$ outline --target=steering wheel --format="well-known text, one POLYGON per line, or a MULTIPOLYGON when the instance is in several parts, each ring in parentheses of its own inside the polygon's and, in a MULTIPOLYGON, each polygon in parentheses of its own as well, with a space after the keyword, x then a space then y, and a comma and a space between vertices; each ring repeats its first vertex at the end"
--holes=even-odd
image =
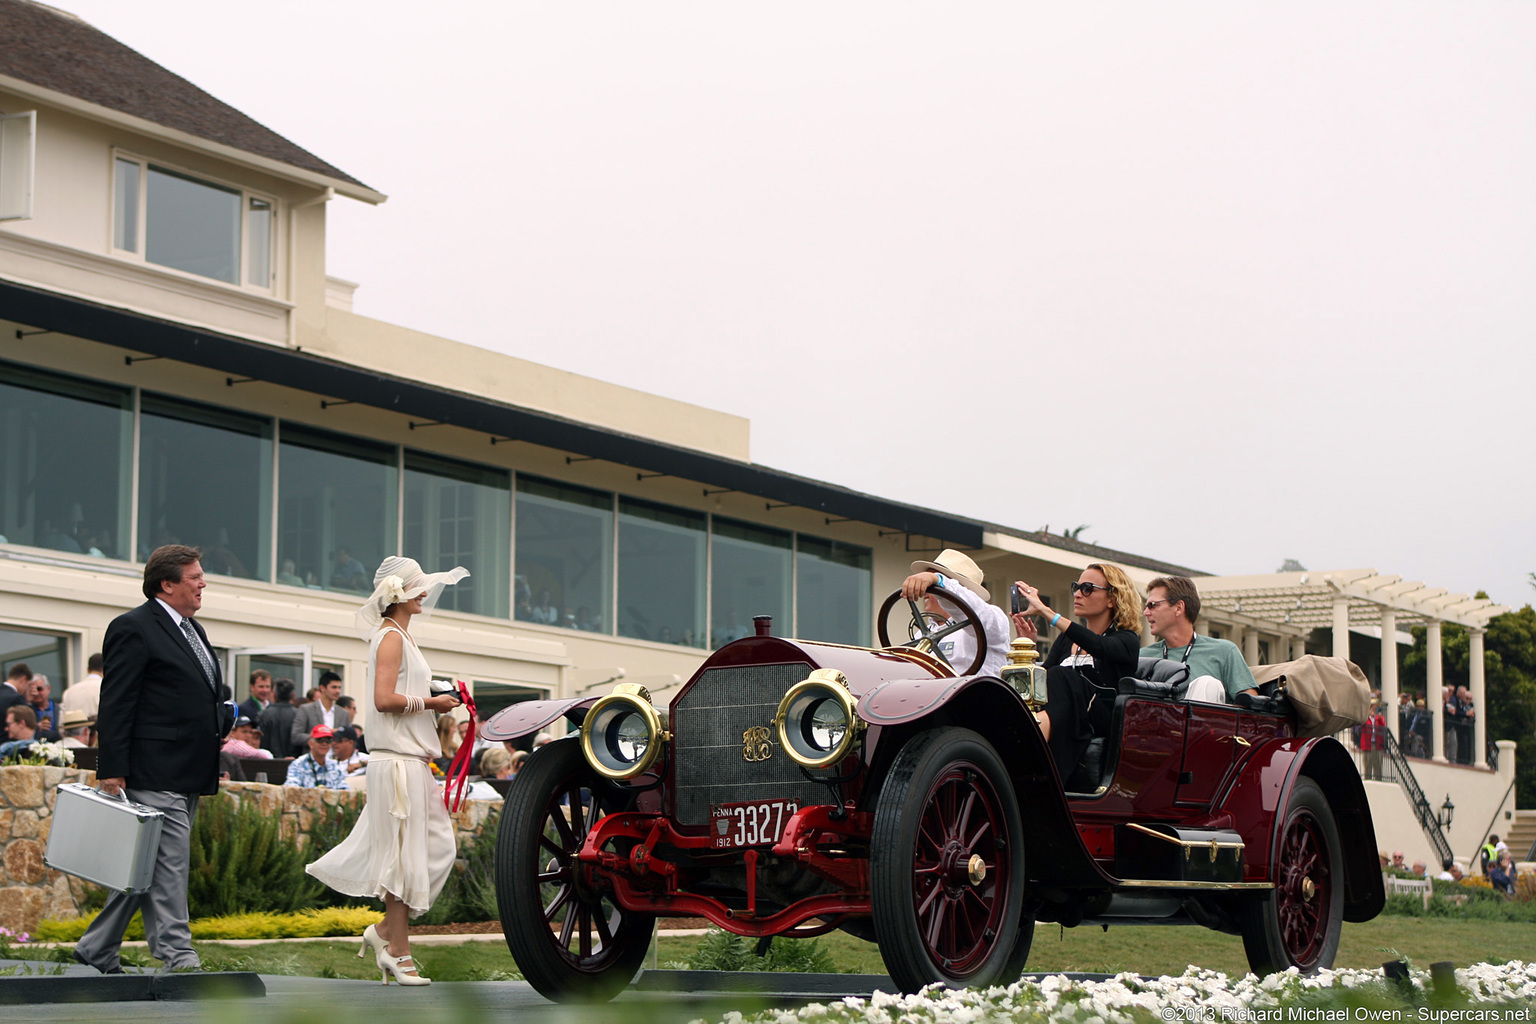
MULTIPOLYGON (((915 600, 905 599, 912 615, 907 627, 909 640, 899 645, 914 648, 936 657, 959 676, 977 673, 985 660, 988 650, 984 627, 965 605, 942 587, 933 584, 926 592, 948 609, 954 609, 947 622, 925 610, 915 600), (952 665, 938 644, 939 639, 967 629, 972 631, 976 653, 973 663, 963 671, 952 665)), ((886 598, 879 610, 876 621, 878 637, 882 647, 898 646, 892 644, 887 626, 891 610, 903 599, 901 590, 897 589, 886 598)))

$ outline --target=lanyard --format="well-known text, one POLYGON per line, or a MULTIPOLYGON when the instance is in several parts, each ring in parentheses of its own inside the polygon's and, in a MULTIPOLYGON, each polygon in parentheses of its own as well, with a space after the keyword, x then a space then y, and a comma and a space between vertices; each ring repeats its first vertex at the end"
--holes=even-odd
MULTIPOLYGON (((1181 663, 1187 665, 1198 637, 1198 635, 1192 633, 1191 639, 1185 650, 1181 663)), ((1166 640, 1162 640, 1163 652, 1163 657, 1166 659, 1168 655, 1168 646, 1166 640)))

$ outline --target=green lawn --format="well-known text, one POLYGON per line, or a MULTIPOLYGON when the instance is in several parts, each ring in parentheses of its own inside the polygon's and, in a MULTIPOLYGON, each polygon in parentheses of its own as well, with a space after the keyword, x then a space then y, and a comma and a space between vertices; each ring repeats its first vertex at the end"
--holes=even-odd
MULTIPOLYGON (((1241 939, 1194 927, 1138 926, 1066 929, 1040 924, 1026 969, 1034 971, 1134 972, 1147 975, 1180 974, 1191 963, 1237 976, 1247 972, 1241 939)), ((1536 929, 1525 923, 1483 922, 1385 916, 1364 924, 1345 924, 1336 966, 1374 968, 1393 956, 1383 950, 1389 947, 1421 968, 1434 961, 1450 960, 1461 966, 1477 962, 1536 961, 1536 929)), ((318 940, 239 947, 213 942, 195 943, 207 967, 310 976, 367 979, 379 977, 370 960, 357 959, 358 940, 318 940)), ((449 945, 418 945, 415 950, 424 974, 438 980, 493 980, 516 976, 516 968, 503 943, 478 941, 449 945)), ((840 970, 858 973, 885 973, 875 945, 834 932, 817 940, 829 951, 840 970)), ((658 955, 661 962, 686 960, 698 938, 662 939, 658 955)))

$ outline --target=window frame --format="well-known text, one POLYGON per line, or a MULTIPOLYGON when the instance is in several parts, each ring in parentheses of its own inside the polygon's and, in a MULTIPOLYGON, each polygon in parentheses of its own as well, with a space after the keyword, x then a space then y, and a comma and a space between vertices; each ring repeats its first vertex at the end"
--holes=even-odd
POLYGON ((236 182, 186 168, 172 162, 151 159, 129 150, 114 147, 110 150, 108 232, 107 247, 111 255, 184 278, 262 295, 275 296, 279 294, 280 230, 282 206, 276 195, 246 187, 236 182), (230 282, 150 261, 146 255, 148 227, 148 187, 151 168, 192 182, 235 193, 239 196, 239 264, 236 270, 236 281, 230 282), (138 165, 138 175, 134 214, 136 228, 134 249, 118 246, 117 227, 119 211, 118 161, 138 165), (252 201, 266 202, 270 229, 266 246, 268 283, 264 286, 250 283, 253 236, 250 226, 252 201))

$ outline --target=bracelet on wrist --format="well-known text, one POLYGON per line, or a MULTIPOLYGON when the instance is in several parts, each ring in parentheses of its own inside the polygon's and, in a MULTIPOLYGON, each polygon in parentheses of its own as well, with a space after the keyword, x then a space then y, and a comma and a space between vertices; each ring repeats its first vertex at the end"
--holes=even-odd
POLYGON ((1061 614, 1057 613, 1053 615, 1053 616, 1049 624, 1051 628, 1055 628, 1058 622, 1061 618, 1061 614))

